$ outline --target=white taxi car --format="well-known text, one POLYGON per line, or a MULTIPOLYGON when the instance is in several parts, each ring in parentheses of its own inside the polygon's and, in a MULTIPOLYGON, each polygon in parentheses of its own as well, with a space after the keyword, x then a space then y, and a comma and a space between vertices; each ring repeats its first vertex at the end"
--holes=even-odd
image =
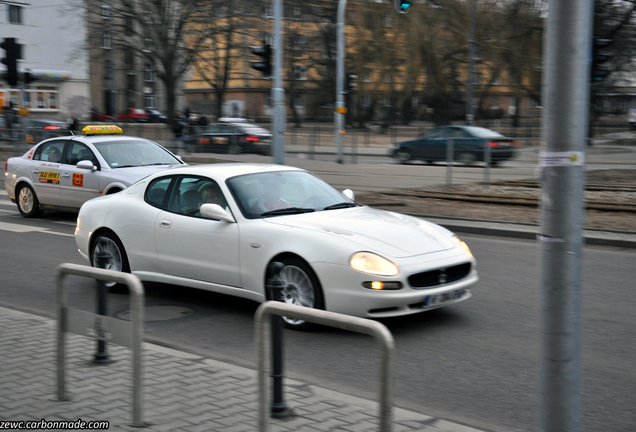
POLYGON ((84 128, 80 136, 72 135, 47 139, 34 146, 22 156, 8 159, 5 165, 5 188, 10 199, 16 203, 21 214, 27 218, 40 216, 44 209, 55 209, 76 211, 89 199, 118 192, 126 188, 140 179, 154 173, 171 167, 185 165, 181 159, 160 145, 146 139, 124 135, 120 127, 109 125, 89 125, 84 128))

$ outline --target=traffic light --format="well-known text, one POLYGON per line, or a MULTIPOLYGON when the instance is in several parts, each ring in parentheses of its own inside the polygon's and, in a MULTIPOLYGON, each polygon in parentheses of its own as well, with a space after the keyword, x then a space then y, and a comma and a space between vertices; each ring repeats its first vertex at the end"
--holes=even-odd
POLYGON ((358 76, 351 73, 347 72, 345 76, 345 93, 348 93, 353 90, 358 86, 357 82, 358 76))
POLYGON ((399 13, 404 13, 404 14, 409 12, 412 4, 412 0, 393 0, 395 1, 394 6, 395 6, 395 10, 399 13))
POLYGON ((605 77, 609 75, 611 71, 601 66, 604 63, 610 60, 611 56, 607 53, 603 53, 603 50, 608 47, 613 43, 613 39, 593 38, 592 45, 591 78, 591 82, 594 83, 602 81, 605 77))
POLYGON ((256 70, 261 71, 264 77, 268 77, 271 76, 271 46, 265 43, 264 45, 260 46, 252 46, 251 49, 252 53, 262 58, 260 61, 251 62, 251 67, 256 70))
POLYGON ((20 49, 19 45, 14 38, 5 38, 3 42, 0 44, 0 48, 4 49, 6 53, 1 62, 6 65, 7 69, 2 75, 2 79, 6 81, 11 86, 16 88, 18 80, 17 61, 20 49))
POLYGON ((24 85, 27 85, 37 80, 38 78, 29 71, 31 70, 27 70, 24 72, 23 81, 24 85))

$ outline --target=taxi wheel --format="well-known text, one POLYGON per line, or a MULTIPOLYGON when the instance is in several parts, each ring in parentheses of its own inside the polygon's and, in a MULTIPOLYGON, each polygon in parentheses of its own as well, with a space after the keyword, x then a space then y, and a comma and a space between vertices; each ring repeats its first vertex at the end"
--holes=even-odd
POLYGON ((17 202, 18 208, 23 217, 28 218, 39 217, 43 212, 39 207, 39 201, 35 193, 32 188, 28 185, 22 185, 17 192, 17 202))
MULTIPOLYGON (((308 264, 298 258, 288 258, 282 261, 284 265, 279 274, 284 284, 283 297, 283 301, 288 304, 319 309, 324 309, 324 301, 320 284, 315 274, 308 264)), ((286 328, 297 330, 307 330, 314 326, 314 324, 301 320, 297 320, 283 317, 286 328)))
MULTIPOLYGON (((122 272, 130 273, 130 268, 125 250, 121 242, 115 234, 110 232, 105 232, 100 234, 94 241, 91 253, 91 262, 93 267, 122 272)), ((128 291, 128 287, 124 284, 120 284, 115 282, 106 282, 105 284, 111 293, 124 293, 128 291)))

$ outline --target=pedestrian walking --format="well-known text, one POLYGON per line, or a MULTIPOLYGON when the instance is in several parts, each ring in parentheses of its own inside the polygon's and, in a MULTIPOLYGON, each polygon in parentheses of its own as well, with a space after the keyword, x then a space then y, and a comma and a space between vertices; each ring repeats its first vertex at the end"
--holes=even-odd
POLYGON ((172 126, 173 132, 177 142, 181 141, 186 152, 190 153, 189 145, 188 143, 187 136, 184 132, 184 124, 180 116, 176 112, 173 119, 173 124, 172 126))

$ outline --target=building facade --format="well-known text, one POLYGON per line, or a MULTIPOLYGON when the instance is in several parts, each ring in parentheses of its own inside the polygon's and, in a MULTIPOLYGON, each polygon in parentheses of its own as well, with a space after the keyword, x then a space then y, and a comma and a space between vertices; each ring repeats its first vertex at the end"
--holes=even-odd
POLYGON ((15 38, 21 49, 18 67, 20 74, 28 70, 37 80, 26 86, 20 85, 12 88, 4 81, 0 81, 0 106, 27 107, 30 116, 42 118, 64 119, 72 113, 80 117, 86 116, 91 107, 90 78, 87 56, 83 48, 86 36, 86 27, 81 15, 70 14, 66 3, 53 0, 40 0, 36 2, 4 1, 0 2, 0 39, 15 38))

